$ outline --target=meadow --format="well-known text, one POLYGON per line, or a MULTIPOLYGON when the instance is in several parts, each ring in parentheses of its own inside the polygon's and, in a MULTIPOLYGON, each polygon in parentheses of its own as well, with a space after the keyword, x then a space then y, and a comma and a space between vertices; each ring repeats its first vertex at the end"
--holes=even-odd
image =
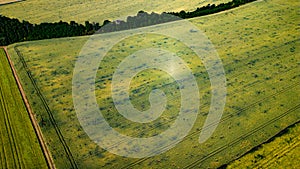
POLYGON ((118 43, 108 52, 98 70, 95 87, 96 91, 97 101, 106 119, 114 129, 125 134, 138 137, 146 137, 156 135, 168 128, 176 117, 179 95, 176 84, 172 78, 158 70, 149 70, 139 73, 131 83, 130 93, 133 105, 140 110, 145 110, 149 108, 148 95, 152 88, 159 88, 165 91, 169 99, 167 112, 161 118, 143 126, 131 122, 120 116, 112 103, 112 99, 109 95, 112 73, 123 58, 134 52, 142 49, 154 47, 171 51, 184 60, 193 72, 200 88, 201 106, 194 126, 186 138, 175 147, 165 153, 152 157, 140 159, 134 159, 117 156, 106 151, 90 140, 78 122, 72 99, 72 79, 75 62, 84 44, 88 41, 89 37, 55 39, 20 43, 9 46, 9 50, 30 102, 39 122, 56 164, 57 168, 94 168, 98 167, 109 168, 193 168, 197 167, 206 168, 216 168, 237 158, 254 147, 267 140, 288 126, 300 120, 299 108, 300 76, 299 71, 300 51, 299 28, 297 24, 299 17, 297 11, 300 3, 296 0, 287 1, 270 0, 255 2, 235 9, 212 15, 189 20, 205 33, 214 45, 223 63, 227 80, 227 98, 226 105, 222 119, 212 137, 203 144, 199 144, 198 137, 208 113, 211 98, 209 78, 203 65, 196 57, 192 50, 176 39, 160 35, 140 34, 122 40, 118 43))
POLYGON ((0 110, 1 130, 0 137, 1 135, 0 158, 0 168, 48 168, 43 154, 35 132, 33 128, 27 111, 23 101, 19 90, 17 86, 7 59, 4 51, 1 47, 0 52, 0 110))
POLYGON ((224 2, 228 2, 231 0, 160 0, 154 0, 150 1, 138 0, 134 1, 126 0, 109 0, 103 1, 93 0, 85 1, 84 4, 81 0, 59 1, 60 0, 49 1, 29 0, 18 3, 0 6, 0 13, 5 16, 16 18, 22 20, 26 20, 32 23, 51 22, 59 22, 60 20, 68 22, 75 21, 79 23, 83 23, 86 21, 102 23, 105 19, 113 20, 120 19, 124 20, 127 16, 131 15, 135 15, 138 11, 143 10, 149 12, 155 12, 159 13, 164 12, 178 12, 182 10, 191 11, 198 7, 201 7, 208 4, 218 4, 224 2))

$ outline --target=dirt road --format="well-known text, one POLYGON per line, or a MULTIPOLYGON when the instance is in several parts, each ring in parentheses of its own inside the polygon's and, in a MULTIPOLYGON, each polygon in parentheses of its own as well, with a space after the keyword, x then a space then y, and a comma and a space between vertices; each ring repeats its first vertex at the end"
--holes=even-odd
POLYGON ((30 105, 28 101, 24 91, 17 74, 12 62, 12 61, 9 55, 6 47, 0 47, 4 49, 9 62, 11 68, 15 79, 21 94, 27 110, 31 121, 40 144, 44 155, 47 162, 48 167, 52 169, 54 169, 56 168, 50 152, 48 149, 43 136, 40 128, 31 109, 30 105))

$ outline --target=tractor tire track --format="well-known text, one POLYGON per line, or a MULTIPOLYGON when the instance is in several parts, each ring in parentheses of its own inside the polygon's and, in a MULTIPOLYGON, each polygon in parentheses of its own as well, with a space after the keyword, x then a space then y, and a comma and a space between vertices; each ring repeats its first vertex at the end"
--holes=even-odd
MULTIPOLYGON (((7 133, 10 146, 13 159, 14 163, 16 168, 20 168, 24 167, 24 163, 20 162, 20 160, 22 160, 20 153, 19 155, 20 151, 18 145, 16 145, 15 135, 16 135, 15 129, 12 125, 11 123, 11 119, 8 107, 7 108, 8 103, 7 103, 5 98, 4 97, 3 90, 1 86, 0 85, 0 90, 1 102, 2 104, 4 121, 7 133)), ((8 73, 7 71, 6 73, 8 73)), ((5 51, 5 48, 4 49, 5 51)))
POLYGON ((269 158, 263 160, 262 162, 255 164, 254 164, 253 168, 270 168, 270 165, 278 160, 286 154, 290 152, 292 150, 300 145, 300 136, 297 136, 293 138, 295 139, 295 140, 287 145, 280 149, 275 149, 269 153, 270 154, 266 156, 269 158))
MULTIPOLYGON (((242 86, 244 87, 238 88, 239 89, 246 89, 258 84, 264 83, 264 81, 255 81, 255 83, 250 83, 247 85, 242 86)), ((274 73, 273 73, 271 77, 276 77, 280 75, 289 71, 291 71, 297 68, 298 67, 295 67, 287 70, 274 73)), ((164 123, 160 123, 154 126, 154 127, 146 131, 151 131, 155 130, 155 127, 159 127, 173 120, 169 120, 164 123)), ((242 71, 235 74, 228 76, 230 78, 238 77, 238 76, 242 75, 247 71, 242 71)), ((298 39, 284 43, 284 45, 281 45, 277 47, 277 49, 284 46, 288 44, 297 42, 300 39, 298 39)), ((266 64, 264 63, 270 62, 270 61, 266 59, 262 62, 258 62, 260 63, 256 65, 258 66, 262 66, 266 64)), ((204 107, 208 106, 208 103, 206 103, 200 106, 201 110, 204 107)), ((264 53, 270 51, 274 49, 270 49, 265 51, 257 53, 258 54, 264 53)), ((172 83, 170 84, 161 85, 161 87, 164 87, 172 85, 172 83)), ((207 87, 203 87, 198 90, 201 91, 207 87)), ((230 93, 233 95, 237 93, 238 93, 238 91, 234 91, 236 92, 230 93)), ((289 57, 294 57, 294 55, 289 55, 289 57)), ((198 75, 196 72, 195 76, 199 76, 198 75)), ((137 136, 139 135, 135 135, 133 136, 137 136)), ((104 79, 106 79, 105 77, 104 79)), ((138 101, 137 103, 139 103, 138 101)))
MULTIPOLYGON (((201 132, 203 130, 208 130, 206 129, 212 126, 220 124, 219 123, 223 123, 231 119, 232 118, 237 116, 234 116, 249 109, 253 106, 259 103, 263 102, 263 101, 278 95, 285 92, 286 91, 292 89, 294 87, 299 85, 299 83, 295 82, 297 83, 295 83, 291 85, 286 87, 286 88, 281 90, 266 97, 260 100, 256 101, 237 111, 235 113, 229 114, 228 115, 223 117, 218 124, 218 122, 214 122, 209 125, 208 126, 204 128, 200 128, 201 132)), ((138 160, 123 167, 121 168, 130 168, 140 163, 149 159, 151 158, 143 158, 139 160, 138 160)), ((189 138, 194 136, 198 134, 200 132, 196 131, 188 135, 186 138, 189 138)), ((186 140, 182 140, 183 143, 186 140)), ((169 147, 164 147, 167 148, 169 147)))
MULTIPOLYGON (((4 146, 2 146, 2 149, 0 154, 1 156, 1 165, 0 166, 4 168, 8 168, 8 166, 6 157, 5 153, 6 155, 6 151, 4 146), (2 156, 3 154, 3 158, 2 156)), ((3 137, 2 130, 0 130, 1 140, 2 145, 4 145, 3 137)))
POLYGON ((0 87, 0 93, 2 102, 2 106, 4 109, 3 113, 4 117, 4 120, 7 133, 9 142, 12 155, 14 164, 15 169, 16 168, 21 168, 21 167, 19 159, 18 152, 19 152, 17 147, 15 143, 16 143, 14 139, 14 134, 10 121, 8 113, 8 108, 7 108, 5 100, 3 96, 3 92, 1 86, 0 87))
POLYGON ((50 119, 50 121, 55 131, 58 136, 59 140, 61 143, 66 154, 66 156, 72 168, 78 168, 75 160, 74 159, 72 154, 62 134, 48 105, 44 97, 36 83, 32 75, 22 54, 17 47, 19 46, 14 46, 14 49, 18 56, 31 82, 38 96, 41 100, 46 111, 50 119))
POLYGON ((21 95, 23 100, 29 116, 35 132, 37 136, 38 140, 43 152, 45 158, 48 166, 49 168, 54 169, 56 168, 50 152, 48 149, 43 136, 40 128, 35 118, 33 113, 26 96, 24 91, 17 74, 12 61, 9 55, 6 47, 4 47, 5 52, 10 66, 13 73, 14 79, 15 79, 21 95))
POLYGON ((257 132, 275 122, 286 116, 290 113, 294 112, 294 111, 299 109, 300 108, 300 104, 299 104, 294 107, 288 110, 282 114, 279 115, 265 123, 255 128, 249 132, 244 134, 228 144, 220 147, 217 149, 211 152, 206 156, 203 158, 188 165, 183 168, 194 168, 202 162, 220 152, 237 144, 242 140, 246 139, 247 138, 257 132))
MULTIPOLYGON (((252 87, 255 83, 256 85, 259 84, 264 83, 264 81, 258 81, 258 82, 251 84, 245 86, 238 89, 246 89, 252 87)), ((296 68, 294 68, 284 71, 279 72, 272 74, 275 75, 270 77, 276 77, 282 74, 295 69, 296 68)), ((146 131, 151 131, 155 130, 156 127, 159 127, 171 121, 167 121, 164 123, 160 123, 156 125, 152 128, 146 131)), ((201 109, 209 105, 207 104, 209 103, 206 103, 202 105, 201 104, 200 109, 201 109)), ((230 114, 226 116, 223 117, 228 118, 228 116, 233 116, 237 114, 235 113, 231 113, 233 114, 230 114)), ((243 112, 245 107, 244 108, 239 110, 240 111, 236 113, 238 113, 243 112)), ((256 102, 252 104, 247 106, 248 107, 250 107, 257 103, 258 102, 256 102)), ((244 72, 239 72, 238 75, 242 75, 243 73, 244 72)), ((232 94, 233 95, 239 92, 237 91, 230 94, 232 94)), ((167 86, 170 84, 165 84, 167 85, 162 85, 162 87, 167 86)), ((201 92, 205 87, 201 88, 200 89, 201 92)), ((112 147, 119 145, 117 143, 116 145, 112 145, 112 147)), ((268 96, 271 97, 276 96, 274 95, 270 95, 272 96, 268 96)), ((290 57, 292 56, 294 55, 290 55, 290 57)), ((264 64, 266 63, 262 63, 262 65, 264 64)), ((135 135, 133 136, 137 136, 139 135, 135 135)), ((236 77, 235 75, 234 77, 236 77)), ((279 92, 278 94, 280 94, 279 92)))

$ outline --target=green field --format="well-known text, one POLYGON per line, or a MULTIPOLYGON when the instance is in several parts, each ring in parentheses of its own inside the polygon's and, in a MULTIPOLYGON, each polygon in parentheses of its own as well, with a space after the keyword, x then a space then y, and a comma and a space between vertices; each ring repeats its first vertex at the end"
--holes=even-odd
POLYGON ((47 168, 47 165, 36 135, 33 128, 19 90, 17 86, 4 51, 1 47, 0 52, 0 113, 1 127, 0 134, 1 138, 0 155, 0 168, 47 168))
POLYGON ((0 6, 0 14, 5 16, 19 18, 17 19, 30 21, 31 23, 52 22, 57 22, 61 20, 69 22, 73 20, 80 23, 84 23, 86 21, 97 22, 102 23, 106 19, 114 20, 117 19, 126 19, 127 16, 132 15, 136 15, 137 11, 143 10, 149 12, 167 12, 172 11, 177 12, 181 10, 186 10, 191 11, 198 7, 209 4, 217 4, 230 1, 231 0, 154 0, 150 1, 138 0, 134 1, 128 0, 115 0, 105 1, 91 0, 82 2, 81 0, 59 1, 60 0, 49 1, 31 0, 27 0, 22 2, 8 5, 0 6))
POLYGON ((296 124, 288 128, 284 134, 277 137, 272 140, 271 141, 260 146, 255 150, 230 164, 227 168, 276 168, 281 169, 292 168, 296 168, 299 163, 298 161, 300 157, 300 123, 296 123, 296 124))
POLYGON ((300 119, 299 108, 300 77, 299 68, 300 57, 299 53, 300 35, 298 23, 299 19, 298 11, 299 7, 299 0, 284 1, 274 0, 256 2, 228 11, 208 16, 193 19, 189 20, 203 31, 213 43, 223 63, 227 80, 227 102, 222 119, 212 137, 203 144, 199 144, 198 138, 209 109, 211 95, 208 76, 201 62, 196 60, 193 52, 182 43, 168 37, 148 34, 135 35, 119 42, 108 52, 101 67, 98 71, 96 82, 96 93, 98 103, 110 125, 118 131, 132 136, 145 137, 157 134, 169 127, 176 117, 176 110, 178 110, 177 87, 172 78, 157 70, 149 70, 136 75, 131 84, 131 93, 133 105, 138 109, 143 110, 149 108, 148 93, 152 88, 159 87, 166 92, 167 97, 171 99, 169 109, 165 116, 153 122, 143 126, 130 122, 117 114, 109 94, 111 81, 111 74, 123 58, 135 51, 150 47, 155 47, 171 51, 181 57, 194 72, 200 89, 201 106, 195 125, 187 137, 174 148, 160 155, 143 159, 134 159, 117 156, 102 149, 89 139, 78 122, 72 101, 72 75, 76 59, 82 47, 89 37, 65 38, 21 43, 9 46, 9 50, 27 95, 39 122, 56 164, 57 168, 68 168, 72 167, 85 168, 152 168, 196 168, 216 168, 235 159, 300 119))

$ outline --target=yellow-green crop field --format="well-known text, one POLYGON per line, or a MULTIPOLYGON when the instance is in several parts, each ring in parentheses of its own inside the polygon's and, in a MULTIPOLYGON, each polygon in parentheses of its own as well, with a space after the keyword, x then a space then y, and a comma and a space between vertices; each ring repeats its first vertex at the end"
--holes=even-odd
POLYGON ((19 90, 6 57, 6 55, 3 49, 0 49, 0 116, 0 123, 1 127, 0 134, 1 138, 0 155, 0 168, 48 168, 43 154, 36 135, 33 128, 19 90))
POLYGON ((190 11, 208 4, 217 4, 225 2, 229 2, 229 0, 153 0, 149 1, 141 0, 137 0, 133 1, 129 0, 104 0, 106 1, 92 0, 85 1, 79 0, 73 0, 65 1, 55 0, 49 1, 31 0, 27 0, 19 3, 0 6, 0 14, 5 16, 17 18, 21 20, 25 20, 29 21, 33 23, 50 22, 67 21, 75 21, 80 23, 84 23, 86 21, 97 22, 101 23, 107 19, 113 20, 120 19, 126 19, 127 16, 132 15, 136 15, 137 11, 143 10, 149 12, 178 12, 182 10, 190 11))
POLYGON ((232 163, 227 168, 276 168, 280 169, 291 168, 295 168, 299 165, 300 151, 300 124, 296 122, 296 124, 286 129, 285 133, 275 138, 271 141, 260 146, 254 151, 246 155, 232 163))
POLYGON ((175 147, 164 153, 153 157, 138 159, 128 158, 115 155, 101 148, 91 140, 83 130, 77 118, 72 99, 72 80, 75 63, 82 48, 90 37, 64 38, 20 43, 9 46, 9 51, 33 109, 36 114, 48 145, 57 167, 62 168, 78 167, 83 168, 216 168, 237 158, 254 147, 264 142, 288 126, 300 120, 300 86, 299 82, 300 76, 299 66, 300 62, 300 35, 298 22, 300 18, 298 11, 300 6, 298 0, 283 1, 279 0, 266 0, 256 2, 231 10, 208 16, 191 19, 190 22, 196 25, 213 43, 222 61, 225 70, 227 82, 227 98, 223 117, 212 137, 202 144, 198 142, 200 133, 210 107, 211 92, 209 78, 201 61, 197 61, 195 53, 181 42, 175 39, 161 35, 145 34, 138 34, 122 40, 116 44, 107 54, 99 67, 95 84, 97 100, 104 117, 115 130, 131 136, 144 137, 156 135, 165 130, 174 120, 179 107, 178 96, 180 98, 175 81, 163 72, 158 70, 146 70, 137 74, 131 83, 130 95, 132 103, 137 109, 142 110, 149 108, 148 95, 153 88, 159 88, 165 92, 168 99, 168 111, 165 116, 142 126, 127 120, 118 113, 109 94, 112 74, 121 60, 133 52, 147 48, 158 48, 170 51, 183 59, 193 72, 199 86, 201 99, 200 110, 194 126, 187 136, 175 147))

